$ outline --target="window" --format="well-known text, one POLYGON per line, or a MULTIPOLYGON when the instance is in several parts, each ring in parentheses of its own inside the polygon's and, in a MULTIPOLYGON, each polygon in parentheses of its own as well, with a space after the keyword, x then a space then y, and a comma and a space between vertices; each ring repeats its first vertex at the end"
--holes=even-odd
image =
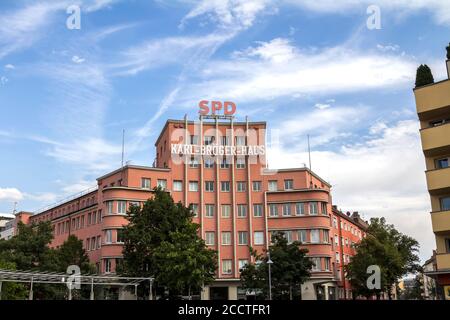
POLYGON ((237 215, 238 217, 242 218, 247 216, 247 206, 244 204, 238 204, 237 209, 238 207, 238 215, 237 215))
POLYGON ((338 228, 337 218, 335 217, 333 217, 333 224, 334 228, 338 228))
POLYGON ((190 144, 193 145, 198 145, 199 139, 197 138, 200 138, 196 135, 190 135, 190 144))
POLYGON ((91 244, 90 242, 91 247, 91 251, 95 250, 96 248, 96 237, 92 237, 91 240, 91 244))
POLYGON ((213 168, 214 166, 214 159, 209 157, 207 158, 205 158, 204 165, 205 168, 213 168))
POLYGON ((189 181, 189 191, 196 192, 198 192, 198 181, 189 181))
POLYGON ((446 252, 449 253, 450 253, 450 238, 446 238, 445 240, 446 248, 446 252))
POLYGON ((189 167, 192 168, 198 168, 199 166, 199 161, 195 156, 191 156, 190 160, 189 161, 189 167))
POLYGON ((97 214, 95 210, 93 213, 92 211, 92 218, 91 216, 92 222, 91 220, 92 224, 96 224, 96 218, 97 214))
POLYGON ((339 246, 339 239, 337 235, 335 235, 334 238, 335 245, 339 246))
POLYGON ((173 183, 173 190, 176 191, 182 191, 182 181, 176 180, 173 183))
POLYGON ((220 158, 220 168, 222 169, 226 169, 230 168, 230 161, 226 158, 228 157, 222 157, 224 158, 220 158))
POLYGON ((248 243, 248 232, 244 231, 239 231, 238 234, 238 244, 241 245, 247 245, 248 243))
POLYGON ((321 205, 321 213, 324 215, 328 215, 327 204, 326 202, 322 202, 321 205))
POLYGON ((312 271, 321 271, 321 259, 318 257, 312 257, 311 260, 313 264, 312 269, 312 271))
POLYGON ((275 180, 271 180, 273 181, 269 181, 268 184, 268 190, 271 191, 277 191, 278 187, 277 186, 277 181, 275 180))
POLYGON ((246 190, 246 185, 244 181, 238 181, 237 184, 237 192, 245 192, 246 190))
POLYGON ((223 146, 227 146, 230 145, 230 140, 231 140, 229 136, 222 136, 221 139, 221 143, 223 146))
POLYGON ((440 169, 449 167, 449 158, 444 158, 442 159, 437 159, 436 162, 436 168, 440 169))
POLYGON ((330 271, 330 258, 326 257, 324 259, 324 270, 326 271, 330 271))
POLYGON ((339 263, 340 263, 340 256, 339 252, 336 252, 335 257, 336 262, 339 263))
POLYGON ((287 190, 292 190, 293 188, 293 180, 291 179, 287 179, 289 180, 284 180, 284 189, 287 190))
POLYGON ((167 180, 163 179, 158 179, 157 182, 157 186, 163 189, 163 190, 167 189, 167 180))
POLYGON ((213 232, 205 232, 205 241, 206 245, 214 245, 215 243, 215 233, 213 232))
POLYGON ((302 243, 306 243, 306 230, 298 230, 298 235, 297 233, 298 238, 298 242, 299 241, 302 243))
POLYGON ((205 191, 208 192, 213 192, 214 190, 214 181, 205 181, 205 191))
POLYGON ((253 181, 252 185, 253 187, 253 191, 257 192, 261 191, 261 181, 253 181))
POLYGON ((225 231, 227 232, 222 232, 222 245, 231 245, 231 232, 225 231))
POLYGON ((237 146, 244 146, 245 144, 246 137, 244 136, 237 136, 235 137, 236 145, 237 146))
POLYGON ((134 206, 136 207, 140 207, 140 202, 138 201, 130 201, 129 204, 130 207, 134 206))
POLYGON ((80 227, 83 228, 84 226, 85 220, 85 216, 83 215, 81 216, 81 220, 80 225, 81 223, 80 227))
POLYGON ((221 214, 222 218, 229 218, 231 213, 231 205, 226 204, 222 204, 224 205, 221 205, 221 214))
POLYGON ((309 214, 312 215, 317 215, 318 213, 318 209, 317 202, 310 202, 309 205, 309 214))
POLYGON ((222 260, 222 274, 231 274, 232 272, 232 260, 222 260))
POLYGON ((320 243, 320 233, 318 229, 311 229, 310 232, 310 242, 315 244, 320 243))
POLYGON ((229 192, 230 190, 230 182, 228 181, 222 181, 221 184, 221 191, 224 192, 229 192))
POLYGON ((440 199, 441 207, 441 211, 445 211, 450 210, 450 197, 445 197, 440 199))
POLYGON ((207 204, 205 205, 206 211, 205 216, 208 217, 213 217, 214 215, 214 204, 207 204))
POLYGON ((193 212, 195 217, 199 216, 198 215, 198 208, 199 208, 198 204, 191 203, 190 205, 191 207, 192 212, 193 212))
POLYGON ((112 269, 111 263, 111 259, 104 259, 104 267, 105 273, 110 273, 112 269))
POLYGON ((236 168, 239 169, 244 169, 245 167, 245 158, 238 157, 236 160, 236 168))
POLYGON ((90 251, 90 238, 87 238, 86 241, 86 251, 90 251))
POLYGON ((97 249, 100 249, 101 247, 101 236, 97 236, 97 241, 96 239, 97 245, 97 249))
POLYGON ((303 203, 296 203, 295 206, 295 213, 297 216, 301 216, 305 214, 304 205, 303 203))
POLYGON ((205 136, 204 135, 203 140, 205 146, 209 146, 209 145, 213 144, 215 139, 214 136, 205 136))
POLYGON ((292 231, 282 231, 282 233, 286 239, 288 243, 289 244, 293 242, 292 233, 292 231))
POLYGON ((277 204, 269 204, 269 213, 271 217, 279 216, 278 215, 278 208, 277 204))
POLYGON ((255 231, 254 234, 254 245, 264 245, 264 232, 260 231, 255 231))
POLYGON ((116 234, 117 232, 117 242, 120 243, 124 243, 124 230, 122 229, 117 229, 116 234))
POLYGON ((112 230, 106 230, 105 233, 105 243, 108 244, 112 243, 112 230))
POLYGON ((253 213, 254 217, 262 217, 263 213, 263 205, 261 204, 254 204, 253 207, 253 213))
MULTIPOLYGON (((112 214, 114 213, 113 210, 113 201, 107 201, 107 212, 108 214, 112 214)), ((89 225, 90 224, 92 223, 90 218, 88 221, 89 225)))
POLYGON ((291 216, 291 204, 283 204, 283 216, 291 216))
POLYGON ((141 181, 141 187, 144 189, 150 189, 151 187, 151 179, 147 178, 142 178, 141 181))
POLYGON ((323 230, 323 243, 329 243, 329 231, 327 230, 323 230))
POLYGON ((117 204, 118 208, 117 212, 120 214, 125 214, 126 212, 126 201, 118 201, 117 204))
POLYGON ((245 268, 248 263, 248 260, 244 259, 240 259, 238 262, 239 266, 239 271, 241 271, 245 268))

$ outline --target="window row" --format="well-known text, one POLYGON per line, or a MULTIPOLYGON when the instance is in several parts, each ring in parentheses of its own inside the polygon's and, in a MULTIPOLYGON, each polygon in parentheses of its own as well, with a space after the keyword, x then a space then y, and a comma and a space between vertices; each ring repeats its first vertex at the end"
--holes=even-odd
POLYGON ((325 229, 301 229, 297 230, 274 230, 269 232, 270 238, 270 243, 274 242, 273 241, 274 234, 282 234, 286 239, 289 244, 295 241, 299 241, 303 244, 329 244, 330 242, 329 230, 325 229))
MULTIPOLYGON (((223 259, 222 262, 221 271, 223 275, 228 275, 232 274, 233 270, 232 261, 231 259, 223 259)), ((239 272, 241 272, 249 262, 248 259, 239 259, 238 262, 238 268, 239 272)))
MULTIPOLYGON (((246 231, 238 231, 237 236, 237 245, 249 245, 249 233, 246 231)), ((232 231, 222 231, 221 234, 220 245, 232 245, 233 241, 232 240, 232 231)), ((211 246, 216 245, 216 232, 212 231, 206 231, 205 234, 205 244, 211 246)), ((255 231, 253 235, 253 245, 264 245, 264 231, 255 231)))
POLYGON ((123 229, 108 229, 104 231, 104 244, 123 243, 124 243, 124 233, 123 229))
POLYGON ((138 201, 132 201, 120 200, 114 201, 110 200, 112 201, 106 201, 106 214, 110 215, 113 214, 126 214, 129 207, 134 206, 140 206, 142 202, 138 201))
POLYGON ((97 210, 99 211, 95 211, 75 217, 69 220, 64 221, 56 224, 56 226, 54 229, 55 235, 59 235, 69 233, 69 230, 78 230, 88 226, 100 223, 102 218, 101 210, 97 210))
MULTIPOLYGON (((141 188, 144 189, 152 189, 151 182, 151 178, 141 178, 141 188)), ((157 182, 156 187, 159 187, 163 189, 167 189, 167 180, 165 179, 157 179, 157 182)))
MULTIPOLYGON (((231 146, 231 136, 225 135, 220 135, 219 139, 219 143, 216 142, 216 136, 212 135, 204 135, 203 138, 203 143, 204 145, 208 145, 219 144, 225 146, 231 146)), ((246 136, 236 135, 234 141, 236 146, 245 146, 246 144, 246 136)), ((200 139, 198 135, 190 135, 189 139, 189 143, 192 145, 199 145, 199 143, 200 139)))
POLYGON ((87 238, 85 242, 85 246, 84 247, 86 251, 93 251, 101 248, 101 236, 97 236, 95 237, 87 238))
POLYGON ((319 213, 323 215, 328 215, 327 204, 326 202, 320 202, 315 201, 311 202, 304 202, 292 203, 276 204, 272 203, 268 205, 269 211, 269 217, 276 217, 280 215, 283 216, 290 216, 294 215, 299 216, 303 216, 307 214, 310 215, 319 215, 319 213), (320 212, 318 211, 320 206, 320 212))
MULTIPOLYGON (((247 217, 248 213, 248 206, 245 204, 237 204, 237 218, 243 218, 247 217)), ((220 206, 221 216, 223 218, 230 218, 231 216, 232 206, 229 204, 223 204, 220 206)), ((205 204, 205 217, 209 218, 213 218, 215 216, 216 206, 215 204, 205 204)), ((255 204, 251 207, 253 207, 253 217, 262 217, 264 213, 263 204, 255 204)), ((190 207, 196 218, 199 213, 199 205, 195 203, 190 203, 190 207)))
MULTIPOLYGON (((218 160, 218 164, 221 170, 222 169, 227 169, 231 168, 232 163, 231 158, 227 157, 220 157, 218 160)), ((241 157, 237 156, 235 162, 234 160, 236 169, 245 169, 246 167, 246 161, 244 157, 241 157)), ((200 158, 198 157, 192 156, 189 158, 189 162, 188 164, 190 168, 199 168, 200 166, 200 158)), ((204 164, 204 168, 209 169, 214 168, 216 161, 214 158, 210 157, 206 157, 203 162, 204 164)))

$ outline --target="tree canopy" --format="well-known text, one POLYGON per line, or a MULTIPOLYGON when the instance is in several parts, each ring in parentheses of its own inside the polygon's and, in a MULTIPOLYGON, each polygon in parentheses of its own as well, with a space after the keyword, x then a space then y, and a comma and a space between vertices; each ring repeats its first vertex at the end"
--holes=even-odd
POLYGON ((417 70, 415 86, 418 87, 434 83, 434 77, 433 77, 431 69, 425 64, 426 65, 420 65, 417 70))
POLYGON ((199 235, 199 225, 194 223, 192 219, 194 214, 190 208, 185 207, 180 203, 174 203, 170 194, 157 187, 154 191, 154 197, 146 201, 142 207, 132 206, 127 213, 129 224, 124 227, 123 232, 124 245, 123 254, 124 259, 119 273, 131 276, 154 277, 158 286, 169 290, 171 295, 179 294, 193 290, 198 290, 202 285, 210 283, 214 278, 216 267, 216 255, 214 251, 208 249, 199 235))
MULTIPOLYGON (((310 276, 310 272, 313 265, 311 261, 306 255, 308 250, 299 247, 301 243, 296 241, 290 244, 282 233, 274 233, 272 237, 272 244, 269 248, 270 259, 273 263, 271 265, 272 295, 273 299, 292 299, 301 297, 301 284, 305 282, 310 276)), ((268 277, 268 258, 267 251, 263 254, 257 254, 252 248, 250 251, 255 263, 247 264, 243 269, 240 276, 242 287, 247 290, 262 294, 264 297, 268 297, 269 288, 268 277)))
POLYGON ((394 226, 386 223, 385 218, 371 218, 367 232, 367 236, 359 243, 355 245, 356 251, 356 255, 352 257, 351 261, 345 268, 351 283, 354 293, 354 297, 359 295, 369 297, 375 295, 378 297, 382 292, 387 293, 391 299, 391 291, 401 277, 409 273, 420 271, 420 260, 417 254, 419 247, 418 241, 396 230, 394 226), (380 267, 380 289, 370 289, 367 285, 367 279, 371 275, 367 273, 367 268, 372 265, 380 267))

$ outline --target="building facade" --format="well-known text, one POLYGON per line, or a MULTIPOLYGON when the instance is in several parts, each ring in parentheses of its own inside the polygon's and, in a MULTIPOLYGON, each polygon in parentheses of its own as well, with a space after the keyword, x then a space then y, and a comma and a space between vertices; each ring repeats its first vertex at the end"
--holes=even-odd
POLYGON ((448 78, 439 82, 416 88, 414 90, 417 111, 420 122, 420 131, 422 146, 426 164, 426 175, 427 185, 431 201, 431 219, 436 241, 436 260, 437 270, 427 274, 435 277, 439 284, 443 286, 447 299, 450 299, 450 168, 449 164, 450 158, 450 60, 447 60, 447 64, 448 78))
POLYGON ((42 210, 29 217, 27 223, 36 223, 40 221, 51 221, 54 235, 51 247, 58 247, 72 234, 82 240, 91 261, 96 264, 98 272, 103 274, 114 273, 117 265, 122 262, 122 227, 127 224, 126 213, 130 205, 140 205, 153 196, 153 188, 159 186, 169 192, 175 201, 191 207, 195 214, 194 221, 200 224, 200 232, 208 247, 217 251, 218 267, 215 282, 202 290, 202 299, 233 299, 244 298, 246 293, 239 288, 240 268, 253 261, 249 251, 250 246, 261 252, 269 246, 273 232, 283 232, 289 242, 299 240, 309 251, 308 255, 315 262, 311 278, 302 287, 302 299, 334 299, 351 297, 351 290, 344 278, 343 267, 354 253, 352 245, 364 237, 364 225, 359 222, 357 214, 350 216, 333 209, 329 183, 306 167, 275 170, 268 168, 265 156, 266 122, 235 122, 232 117, 223 122, 216 118, 211 122, 201 117, 200 121, 168 120, 156 142, 156 159, 151 167, 128 165, 97 178, 97 187, 42 210))

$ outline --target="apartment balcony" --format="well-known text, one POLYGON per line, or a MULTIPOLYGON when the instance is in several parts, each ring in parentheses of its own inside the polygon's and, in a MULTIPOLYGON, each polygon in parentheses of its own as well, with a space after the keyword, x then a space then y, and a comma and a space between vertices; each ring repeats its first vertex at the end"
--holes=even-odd
POLYGON ((433 156, 450 152, 450 123, 449 123, 434 127, 425 128, 420 131, 423 151, 426 156, 433 156))
POLYGON ((450 253, 445 253, 447 254, 438 254, 436 255, 437 267, 438 270, 450 270, 450 253))
POLYGON ((450 166, 449 168, 430 170, 426 172, 427 183, 429 192, 433 195, 437 195, 446 193, 450 192, 450 166))
POLYGON ((431 214, 432 222, 433 232, 437 233, 438 232, 446 232, 450 231, 450 210, 446 210, 448 211, 444 211, 432 212, 431 214))
POLYGON ((414 93, 415 95, 417 112, 420 120, 426 120, 448 113, 450 109, 450 80, 446 80, 414 89, 414 93))

